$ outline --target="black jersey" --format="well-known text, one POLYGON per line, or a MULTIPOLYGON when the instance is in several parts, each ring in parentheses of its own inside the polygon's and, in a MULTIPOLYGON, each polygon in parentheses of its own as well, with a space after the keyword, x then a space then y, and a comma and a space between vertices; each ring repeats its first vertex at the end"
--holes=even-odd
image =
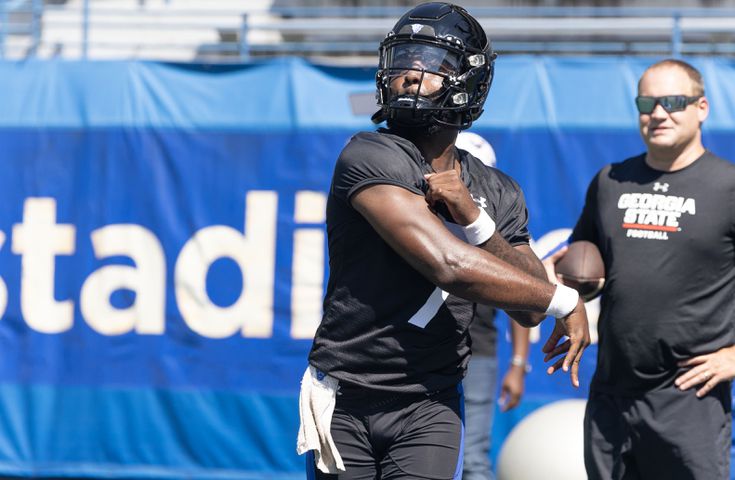
POLYGON ((709 353, 734 343, 735 297, 735 165, 708 152, 686 168, 673 172, 661 172, 648 167, 642 155, 602 169, 591 183, 583 212, 572 234, 572 240, 588 240, 598 244, 605 263, 606 277, 599 322, 599 344, 597 369, 591 386, 593 390, 622 395, 632 395, 669 386, 682 370, 676 367, 678 361, 700 354, 709 353))
MULTIPOLYGON (((475 309, 472 303, 444 292, 421 275, 398 255, 350 204, 351 196, 362 187, 374 184, 388 184, 398 186, 423 197, 427 187, 424 176, 432 171, 415 145, 401 137, 383 131, 357 134, 345 147, 336 164, 327 204, 327 225, 330 273, 324 305, 323 319, 316 333, 309 360, 312 365, 342 381, 378 390, 421 392, 440 390, 457 384, 464 375, 470 352, 467 329, 475 309)), ((477 204, 486 209, 495 220, 500 233, 513 245, 528 243, 527 214, 522 194, 516 183, 498 170, 489 168, 466 152, 460 150, 461 177, 477 204)))

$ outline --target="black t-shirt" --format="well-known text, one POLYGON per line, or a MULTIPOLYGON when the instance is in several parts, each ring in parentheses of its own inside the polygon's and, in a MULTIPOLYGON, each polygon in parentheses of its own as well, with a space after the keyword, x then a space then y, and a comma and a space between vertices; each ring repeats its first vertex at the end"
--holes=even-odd
POLYGON ((674 378, 684 370, 677 367, 677 362, 701 354, 709 353, 734 343, 735 297, 735 165, 708 153, 680 171, 666 173, 649 168, 641 155, 603 168, 593 180, 588 190, 584 209, 570 240, 588 240, 598 244, 605 263, 606 277, 599 322, 599 343, 597 369, 591 385, 593 390, 623 395, 633 395, 673 385, 674 378))
MULTIPOLYGON (((327 204, 327 225, 330 273, 324 305, 323 319, 317 331, 309 358, 311 364, 342 381, 379 390, 414 392, 434 391, 456 385, 463 376, 471 352, 467 330, 474 311, 472 303, 444 292, 423 277, 397 254, 350 204, 351 196, 362 187, 374 184, 396 185, 423 197, 427 186, 423 175, 432 171, 416 147, 409 141, 386 132, 364 132, 353 137, 341 154, 336 164, 327 204)), ((461 177, 477 204, 485 208, 496 221, 499 232, 513 245, 528 243, 527 214, 522 194, 516 183, 498 170, 489 168, 464 151, 460 151, 461 177)))

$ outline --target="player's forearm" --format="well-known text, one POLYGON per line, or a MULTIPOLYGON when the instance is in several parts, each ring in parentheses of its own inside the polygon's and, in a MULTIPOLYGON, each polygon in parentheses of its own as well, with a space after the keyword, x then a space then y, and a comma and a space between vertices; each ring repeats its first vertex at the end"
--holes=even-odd
MULTIPOLYGON (((527 273, 541 279, 546 280, 547 278, 543 264, 528 246, 524 245, 513 247, 497 232, 482 247, 484 250, 513 265, 527 273)), ((544 314, 527 311, 506 311, 511 318, 524 327, 532 327, 538 325, 544 318, 544 314)))
POLYGON ((530 311, 512 310, 505 310, 506 312, 514 322, 514 324, 518 324, 519 328, 527 329, 532 328, 536 326, 542 322, 545 317, 543 313, 534 312, 530 311))
POLYGON ((529 274, 533 275, 541 279, 547 279, 546 274, 542 263, 533 253, 528 246, 524 245, 525 250, 520 247, 512 247, 497 231, 481 248, 497 257, 529 274))
MULTIPOLYGON (((489 305, 506 310, 521 310, 542 313, 546 311, 556 288, 544 279, 535 277, 512 265, 488 253, 465 244, 463 247, 453 249, 450 253, 432 267, 425 270, 425 276, 439 287, 448 292, 475 302, 489 305), (473 250, 464 252, 465 248, 473 250)), ((532 326, 538 324, 538 320, 531 322, 532 326)), ((544 315, 538 315, 542 319, 544 315)))

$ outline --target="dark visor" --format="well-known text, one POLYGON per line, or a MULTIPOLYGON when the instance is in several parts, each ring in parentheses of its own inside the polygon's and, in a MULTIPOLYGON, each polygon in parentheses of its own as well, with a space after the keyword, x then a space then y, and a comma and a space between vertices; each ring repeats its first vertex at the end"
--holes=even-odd
POLYGON ((412 43, 410 44, 399 44, 389 48, 386 57, 386 64, 384 67, 393 70, 406 70, 411 69, 448 74, 456 74, 459 70, 459 56, 455 53, 433 45, 412 43))

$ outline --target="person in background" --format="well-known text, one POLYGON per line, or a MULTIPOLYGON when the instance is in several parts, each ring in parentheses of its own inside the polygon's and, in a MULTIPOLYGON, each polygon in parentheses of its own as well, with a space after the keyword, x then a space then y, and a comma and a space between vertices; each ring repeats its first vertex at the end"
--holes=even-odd
MULTIPOLYGON (((496 400, 496 384, 498 375, 496 311, 493 307, 477 303, 474 317, 469 327, 470 337, 472 341, 472 354, 463 383, 465 397, 466 439, 463 473, 463 480, 494 480, 489 454, 491 443, 491 433, 496 400)), ((512 355, 509 368, 503 377, 498 402, 502 411, 506 411, 515 408, 521 400, 525 386, 525 375, 530 367, 527 362, 529 343, 529 330, 511 319, 509 326, 511 335, 512 355)), ((455 144, 458 149, 467 151, 489 168, 496 167, 496 156, 491 144, 480 135, 463 130, 458 136, 455 144)))
MULTIPOLYGON (((590 183, 583 210, 569 241, 587 240, 597 244, 605 263, 606 281, 602 294, 597 365, 591 385, 584 421, 584 462, 590 479, 681 479, 720 480, 730 478, 731 414, 731 382, 735 373, 735 165, 706 150, 702 142, 702 125, 710 112, 701 73, 685 61, 669 59, 651 65, 640 78, 636 100, 640 134, 647 148, 644 153, 603 168, 590 183)), ((545 260, 548 269, 562 253, 545 260)))

